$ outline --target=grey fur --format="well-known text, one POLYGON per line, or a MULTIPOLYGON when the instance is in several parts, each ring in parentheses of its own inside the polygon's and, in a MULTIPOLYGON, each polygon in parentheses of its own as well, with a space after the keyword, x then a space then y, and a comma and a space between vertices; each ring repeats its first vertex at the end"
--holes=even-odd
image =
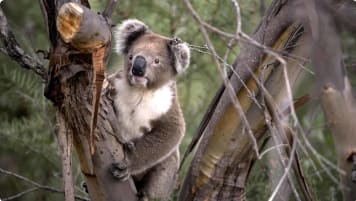
MULTIPOLYGON (((125 60, 123 68, 109 78, 109 83, 111 83, 116 90, 114 100, 116 105, 119 120, 118 125, 120 132, 128 132, 126 133, 121 133, 123 139, 127 139, 125 152, 129 168, 129 172, 134 178, 139 191, 149 200, 167 200, 174 186, 179 163, 179 145, 185 133, 185 124, 181 109, 177 97, 177 92, 175 80, 176 75, 184 71, 189 66, 190 52, 188 46, 179 40, 165 37, 154 33, 149 30, 145 24, 137 20, 127 20, 122 23, 114 34, 117 43, 115 48, 119 54, 123 54, 125 60), (149 109, 148 115, 152 112, 155 118, 149 119, 149 125, 145 125, 141 128, 137 128, 138 124, 129 125, 130 129, 122 127, 127 127, 127 122, 135 122, 133 121, 124 121, 133 118, 140 119, 140 116, 132 116, 140 112, 137 108, 145 109, 143 101, 149 101, 146 94, 156 94, 171 97, 162 97, 163 107, 170 107, 166 110, 161 108, 157 108, 161 113, 156 114, 149 109), (144 57, 147 62, 146 73, 144 77, 147 78, 145 82, 137 78, 130 73, 133 60, 139 55, 144 57), (135 104, 125 105, 121 104, 128 102, 127 97, 137 97, 141 97, 135 104), (123 111, 127 108, 133 107, 132 105, 136 106, 130 110, 132 112, 123 111), (130 133, 132 130, 141 132, 143 133, 130 133), (128 133, 135 136, 126 136, 128 133)), ((144 120, 149 117, 142 117, 144 120)), ((160 96, 157 102, 160 102, 160 96)))

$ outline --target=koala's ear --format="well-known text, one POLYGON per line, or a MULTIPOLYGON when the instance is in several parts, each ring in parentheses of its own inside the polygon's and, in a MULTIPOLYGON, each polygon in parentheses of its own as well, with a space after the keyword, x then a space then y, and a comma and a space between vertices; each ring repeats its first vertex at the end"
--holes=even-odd
POLYGON ((175 66, 175 68, 178 74, 182 73, 183 72, 188 68, 190 61, 190 48, 189 48, 187 43, 183 42, 179 39, 178 38, 174 38, 169 41, 169 45, 172 52, 174 56, 175 62, 174 60, 175 66))
POLYGON ((113 35, 116 43, 115 46, 115 50, 118 54, 127 53, 129 48, 133 41, 137 39, 138 37, 147 32, 148 32, 148 27, 142 22, 136 19, 130 19, 123 21, 114 31, 113 35))

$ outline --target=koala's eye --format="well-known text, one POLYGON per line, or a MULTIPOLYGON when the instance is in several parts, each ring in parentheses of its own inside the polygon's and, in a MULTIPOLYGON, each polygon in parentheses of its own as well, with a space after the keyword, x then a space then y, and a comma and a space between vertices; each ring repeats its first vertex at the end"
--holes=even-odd
POLYGON ((159 63, 159 59, 157 58, 153 61, 157 64, 159 63))
POLYGON ((129 60, 132 60, 133 59, 133 55, 129 55, 129 60))

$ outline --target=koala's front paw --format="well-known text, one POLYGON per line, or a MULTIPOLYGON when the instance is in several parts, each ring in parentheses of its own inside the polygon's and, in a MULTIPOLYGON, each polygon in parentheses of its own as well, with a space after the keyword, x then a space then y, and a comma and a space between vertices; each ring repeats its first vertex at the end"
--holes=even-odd
POLYGON ((184 42, 178 38, 174 38, 170 40, 170 47, 175 56, 176 60, 175 63, 175 67, 178 73, 178 74, 183 72, 188 66, 190 61, 190 50, 188 44, 184 42))
POLYGON ((129 172, 128 171, 128 167, 126 163, 124 162, 119 162, 117 163, 113 163, 109 169, 109 171, 114 178, 120 180, 120 181, 124 181, 128 179, 129 172))

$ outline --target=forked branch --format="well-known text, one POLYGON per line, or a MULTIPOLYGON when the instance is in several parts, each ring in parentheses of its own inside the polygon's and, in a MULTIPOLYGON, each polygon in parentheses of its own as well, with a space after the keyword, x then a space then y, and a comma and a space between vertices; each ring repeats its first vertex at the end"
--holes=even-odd
POLYGON ((7 19, 2 9, 0 7, 0 39, 4 47, 3 52, 8 55, 11 59, 17 62, 20 66, 24 68, 32 71, 39 75, 43 81, 47 80, 47 74, 46 70, 42 64, 38 62, 38 61, 27 54, 26 54, 17 41, 12 31, 10 30, 7 19))

